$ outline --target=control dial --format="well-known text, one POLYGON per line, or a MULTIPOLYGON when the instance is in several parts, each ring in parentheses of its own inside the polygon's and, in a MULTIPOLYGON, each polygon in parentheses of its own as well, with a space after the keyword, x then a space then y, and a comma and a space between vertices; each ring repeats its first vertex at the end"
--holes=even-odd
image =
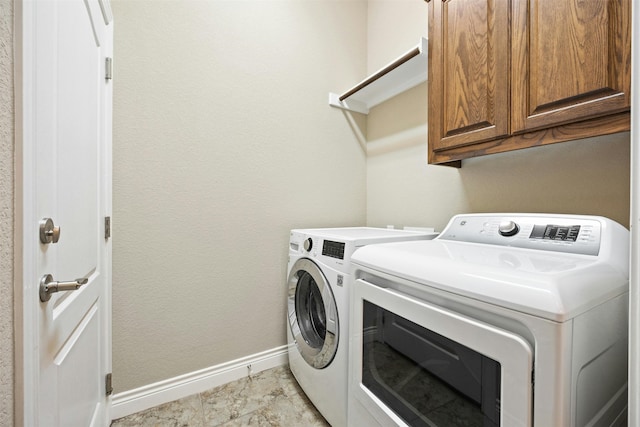
POLYGON ((304 242, 303 247, 304 245, 304 249, 308 252, 311 251, 311 250, 313 246, 313 241, 311 238, 307 238, 304 242))
POLYGON ((499 225, 498 231, 500 235, 507 237, 512 236, 513 236, 519 232, 519 226, 513 221, 502 221, 499 225))

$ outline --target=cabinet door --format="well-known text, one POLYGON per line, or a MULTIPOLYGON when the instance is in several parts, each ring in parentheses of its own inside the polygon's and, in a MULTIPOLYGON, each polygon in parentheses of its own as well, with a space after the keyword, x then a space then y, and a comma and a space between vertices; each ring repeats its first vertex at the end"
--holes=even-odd
POLYGON ((429 5, 429 144, 431 161, 436 151, 498 138, 509 134, 509 0, 430 0, 429 5))
POLYGON ((512 103, 511 130, 513 134, 535 129, 540 129, 630 110, 630 0, 564 0, 560 1, 538 0, 516 1, 512 3, 513 24, 512 33, 512 103))

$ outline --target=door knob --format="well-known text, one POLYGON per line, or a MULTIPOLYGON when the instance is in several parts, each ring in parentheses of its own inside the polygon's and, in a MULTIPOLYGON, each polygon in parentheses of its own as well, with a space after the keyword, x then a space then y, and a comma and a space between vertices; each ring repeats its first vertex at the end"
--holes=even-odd
POLYGON ((70 291, 77 290, 81 286, 88 282, 88 278, 79 278, 74 281, 64 282, 53 281, 53 276, 50 274, 46 274, 41 278, 39 292, 40 299, 43 303, 47 301, 51 298, 51 294, 61 291, 70 291))
POLYGON ((57 243, 59 239, 60 235, 60 227, 56 226, 51 218, 43 218, 39 223, 40 237, 40 241, 44 244, 57 243))

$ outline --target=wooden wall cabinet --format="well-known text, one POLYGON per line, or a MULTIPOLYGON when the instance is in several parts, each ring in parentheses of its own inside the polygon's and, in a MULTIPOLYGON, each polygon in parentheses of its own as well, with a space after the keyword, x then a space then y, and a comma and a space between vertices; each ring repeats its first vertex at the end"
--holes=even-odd
POLYGON ((630 130, 631 42, 631 0, 429 0, 428 73, 429 99, 428 113, 429 163, 446 163, 459 166, 459 159, 630 130))

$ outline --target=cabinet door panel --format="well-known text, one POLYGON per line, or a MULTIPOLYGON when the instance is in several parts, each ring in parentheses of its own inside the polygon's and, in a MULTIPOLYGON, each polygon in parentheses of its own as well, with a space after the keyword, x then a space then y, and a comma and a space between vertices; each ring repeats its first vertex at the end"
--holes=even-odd
POLYGON ((509 8, 507 0, 437 0, 431 2, 429 21, 429 142, 431 149, 435 151, 501 137, 509 133, 508 110, 509 84, 508 77, 509 55, 508 48, 509 8))
POLYGON ((543 0, 513 1, 512 56, 512 113, 511 132, 516 133, 606 115, 628 110, 630 106, 630 0, 591 0, 587 1, 571 0, 555 1, 543 0))

